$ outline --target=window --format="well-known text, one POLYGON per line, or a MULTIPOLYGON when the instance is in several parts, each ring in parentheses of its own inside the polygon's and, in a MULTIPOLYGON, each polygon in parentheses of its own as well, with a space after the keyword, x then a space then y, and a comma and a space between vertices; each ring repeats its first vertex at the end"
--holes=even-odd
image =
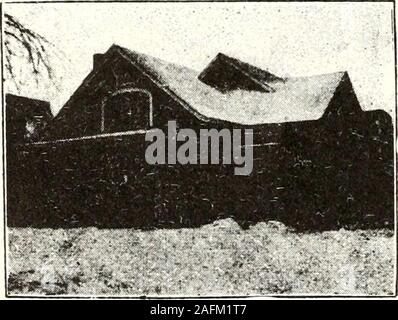
POLYGON ((30 120, 29 119, 26 123, 25 128, 25 133, 24 138, 27 140, 31 139, 35 134, 36 132, 37 125, 34 121, 30 120))
POLYGON ((101 113, 101 132, 107 133, 142 130, 146 130, 152 126, 152 97, 150 92, 144 89, 130 88, 126 88, 117 91, 103 101, 101 113))

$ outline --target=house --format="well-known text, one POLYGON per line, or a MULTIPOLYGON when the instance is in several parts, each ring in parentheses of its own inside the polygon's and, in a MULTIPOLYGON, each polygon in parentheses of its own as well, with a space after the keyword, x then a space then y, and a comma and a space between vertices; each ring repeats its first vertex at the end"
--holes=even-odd
POLYGON ((344 227, 381 227, 393 225, 393 133, 391 117, 383 111, 362 111, 347 71, 308 77, 283 77, 220 53, 200 72, 114 45, 105 54, 94 54, 92 70, 44 132, 39 142, 28 144, 21 150, 18 164, 24 180, 36 181, 30 185, 20 183, 14 193, 27 197, 25 209, 18 209, 8 221, 13 225, 42 223, 57 226, 61 223, 83 225, 151 227, 197 226, 220 217, 232 216, 244 225, 267 219, 277 219, 301 229, 330 229, 344 227), (153 128, 165 128, 169 120, 175 120, 180 127, 198 130, 202 128, 249 128, 254 130, 254 169, 252 175, 245 177, 234 176, 229 165, 205 165, 201 166, 179 165, 149 166, 144 159, 146 143, 144 139, 145 132, 153 128), (28 166, 40 168, 43 176, 29 176, 28 166), (26 207, 28 202, 31 219, 26 218, 26 207))

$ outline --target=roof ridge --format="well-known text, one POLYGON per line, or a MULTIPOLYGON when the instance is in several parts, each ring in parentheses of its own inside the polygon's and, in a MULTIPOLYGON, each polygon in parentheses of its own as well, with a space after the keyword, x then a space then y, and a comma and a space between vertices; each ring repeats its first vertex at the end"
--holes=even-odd
POLYGON ((337 71, 333 72, 330 72, 317 74, 305 76, 289 76, 284 79, 288 79, 287 80, 299 79, 314 78, 318 77, 334 75, 341 74, 341 76, 344 76, 346 73, 348 76, 348 71, 337 71))
POLYGON ((167 64, 171 66, 177 67, 191 71, 198 73, 200 73, 198 71, 189 67, 177 63, 162 59, 146 53, 139 52, 135 50, 132 50, 128 48, 117 45, 115 45, 115 44, 111 46, 111 48, 114 47, 118 48, 118 49, 128 53, 142 57, 149 58, 156 61, 163 63, 163 64, 167 64))

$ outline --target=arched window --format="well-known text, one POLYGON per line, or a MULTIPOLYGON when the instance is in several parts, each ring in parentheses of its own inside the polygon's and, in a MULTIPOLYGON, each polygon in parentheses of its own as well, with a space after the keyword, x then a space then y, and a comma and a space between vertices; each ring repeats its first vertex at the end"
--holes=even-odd
POLYGON ((110 96, 104 99, 101 110, 101 132, 119 132, 141 130, 146 130, 153 126, 152 111, 152 96, 150 92, 144 89, 130 88, 124 88, 126 89, 121 89, 115 92, 110 96))

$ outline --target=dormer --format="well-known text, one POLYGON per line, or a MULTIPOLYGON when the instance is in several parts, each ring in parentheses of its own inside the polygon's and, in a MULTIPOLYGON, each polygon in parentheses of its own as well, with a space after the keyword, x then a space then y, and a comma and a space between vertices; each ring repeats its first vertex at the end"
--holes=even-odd
POLYGON ((273 92, 275 91, 271 84, 277 81, 284 81, 283 79, 278 77, 271 73, 234 58, 232 58, 222 53, 218 53, 217 55, 201 73, 198 77, 199 80, 208 85, 215 88, 220 91, 225 93, 229 91, 238 90, 243 90, 265 92, 273 92))

